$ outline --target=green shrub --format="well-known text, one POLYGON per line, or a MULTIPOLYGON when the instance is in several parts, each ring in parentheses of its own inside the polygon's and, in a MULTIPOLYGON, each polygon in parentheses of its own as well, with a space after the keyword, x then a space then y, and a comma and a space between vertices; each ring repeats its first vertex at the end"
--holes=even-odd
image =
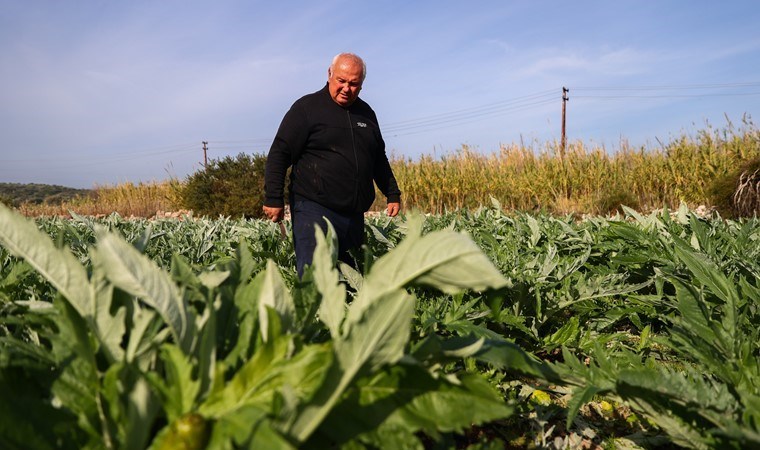
POLYGON ((4 204, 7 206, 14 208, 18 206, 18 203, 12 198, 8 196, 0 194, 0 203, 4 204))
POLYGON ((189 176, 181 190, 181 200, 184 207, 192 210, 196 215, 214 217, 219 216, 257 218, 263 217, 262 207, 264 198, 264 175, 266 156, 257 154, 253 155, 241 153, 234 157, 228 156, 222 159, 211 160, 205 168, 196 172, 189 176))

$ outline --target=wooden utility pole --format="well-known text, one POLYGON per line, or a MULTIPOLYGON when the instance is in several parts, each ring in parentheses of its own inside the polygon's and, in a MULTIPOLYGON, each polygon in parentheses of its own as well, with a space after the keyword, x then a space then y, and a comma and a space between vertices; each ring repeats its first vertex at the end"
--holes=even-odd
POLYGON ((202 141, 203 146, 204 160, 204 169, 208 168, 207 167, 207 146, 208 142, 206 141, 202 141))
POLYGON ((566 148, 567 141, 566 136, 566 104, 569 99, 568 98, 567 94, 570 90, 563 86, 562 91, 562 108, 561 131, 561 143, 560 154, 562 159, 564 159, 566 148))

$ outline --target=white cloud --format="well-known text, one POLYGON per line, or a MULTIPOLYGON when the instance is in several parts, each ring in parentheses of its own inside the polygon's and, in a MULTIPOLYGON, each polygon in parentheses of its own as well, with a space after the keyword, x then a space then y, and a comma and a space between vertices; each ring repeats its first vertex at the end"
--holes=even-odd
POLYGON ((595 77, 604 76, 627 76, 649 72, 652 67, 662 62, 662 56, 655 53, 628 48, 610 49, 603 48, 583 51, 560 49, 556 49, 539 52, 527 52, 532 53, 544 54, 517 71, 521 76, 527 78, 548 76, 552 77, 559 73, 578 73, 589 74, 595 77))

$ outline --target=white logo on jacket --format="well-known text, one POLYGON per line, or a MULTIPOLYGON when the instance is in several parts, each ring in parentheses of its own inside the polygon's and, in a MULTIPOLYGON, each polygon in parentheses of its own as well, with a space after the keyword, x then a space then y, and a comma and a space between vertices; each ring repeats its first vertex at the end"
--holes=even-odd
POLYGON ((367 124, 363 122, 357 122, 357 126, 362 127, 367 127, 367 124))

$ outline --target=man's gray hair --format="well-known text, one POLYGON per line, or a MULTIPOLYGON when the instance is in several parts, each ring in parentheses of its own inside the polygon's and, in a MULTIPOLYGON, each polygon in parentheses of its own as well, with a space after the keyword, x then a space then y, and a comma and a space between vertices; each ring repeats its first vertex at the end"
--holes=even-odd
POLYGON ((336 66, 338 60, 342 58, 346 58, 354 60, 354 62, 361 64, 362 70, 362 82, 366 77, 367 72, 366 65, 362 58, 355 54, 347 52, 342 52, 344 53, 340 53, 333 58, 331 65, 331 69, 336 66))

